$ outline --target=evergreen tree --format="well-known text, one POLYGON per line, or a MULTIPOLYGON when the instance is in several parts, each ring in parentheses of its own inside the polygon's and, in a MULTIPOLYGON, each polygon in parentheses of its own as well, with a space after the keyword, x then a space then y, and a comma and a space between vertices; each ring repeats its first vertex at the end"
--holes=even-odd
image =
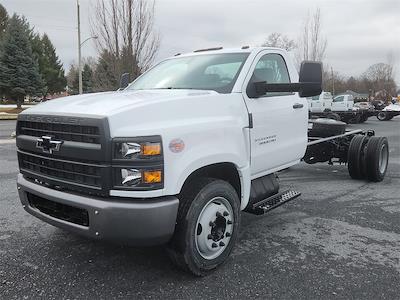
MULTIPOLYGON (((79 92, 79 78, 78 67, 73 64, 72 64, 69 71, 67 76, 68 86, 68 90, 69 94, 73 95, 77 95, 79 92)), ((83 68, 82 75, 82 83, 83 93, 89 93, 93 92, 93 71, 89 64, 85 64, 83 68)))
POLYGON ((88 64, 85 64, 83 69, 82 76, 82 81, 83 93, 89 93, 93 92, 93 72, 91 68, 88 64))
POLYGON ((48 93, 52 94, 64 91, 67 83, 64 73, 63 67, 57 55, 56 54, 55 49, 48 36, 45 34, 41 37, 36 33, 33 37, 31 42, 33 51, 37 58, 39 65, 39 69, 47 87, 44 96, 48 93))
POLYGON ((72 63, 68 72, 67 77, 68 93, 71 95, 75 95, 79 93, 79 79, 78 68, 73 64, 72 63))
POLYGON ((0 40, 1 40, 5 32, 8 22, 8 14, 5 8, 0 4, 0 40))
POLYGON ((106 51, 103 51, 100 56, 97 64, 95 69, 94 80, 94 91, 107 91, 114 90, 118 89, 119 85, 119 79, 115 77, 116 72, 114 71, 117 67, 118 62, 113 55, 106 51))
POLYGON ((9 21, 7 28, 2 41, 2 50, 0 54, 0 91, 13 100, 17 101, 18 107, 20 107, 26 95, 35 96, 41 95, 43 92, 43 81, 40 74, 38 63, 33 54, 29 34, 26 29, 26 21, 22 18, 15 14, 9 21))

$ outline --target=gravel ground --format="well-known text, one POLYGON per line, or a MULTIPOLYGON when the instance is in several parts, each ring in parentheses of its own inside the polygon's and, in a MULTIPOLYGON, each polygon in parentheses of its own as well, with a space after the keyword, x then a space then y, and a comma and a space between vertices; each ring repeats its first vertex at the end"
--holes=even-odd
MULTIPOLYGON (((143 249, 117 246, 88 240, 53 227, 38 220, 26 213, 20 205, 16 190, 15 179, 17 172, 16 148, 14 144, 0 144, 0 299, 17 299, 40 298, 52 299, 69 298, 117 298, 214 299, 221 298, 243 299, 247 298, 308 299, 398 299, 400 294, 400 121, 400 117, 387 122, 379 122, 373 117, 367 123, 351 127, 376 129, 377 135, 388 135, 390 146, 390 164, 386 179, 381 183, 369 183, 350 179, 345 166, 311 165, 301 164, 280 174, 281 184, 303 192, 301 197, 263 216, 243 214, 240 238, 231 257, 225 265, 206 278, 195 278, 178 270, 170 263, 161 247, 143 249)), ((2 128, 3 121, 0 125, 0 135, 7 131, 7 126, 14 126, 12 122, 2 128)))

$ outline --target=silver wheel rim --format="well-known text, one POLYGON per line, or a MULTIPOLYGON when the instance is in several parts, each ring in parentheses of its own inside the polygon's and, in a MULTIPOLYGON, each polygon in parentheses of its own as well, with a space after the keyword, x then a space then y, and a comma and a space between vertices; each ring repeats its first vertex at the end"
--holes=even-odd
POLYGON ((202 209, 197 220, 194 235, 195 233, 195 243, 198 253, 205 259, 210 260, 214 259, 223 253, 230 241, 233 232, 234 216, 232 207, 228 200, 222 197, 215 197, 208 202, 202 209))
POLYGON ((379 112, 381 113, 378 113, 378 118, 380 119, 384 119, 386 116, 387 115, 383 112, 379 112))
POLYGON ((381 147, 379 157, 379 170, 381 174, 385 173, 387 167, 388 161, 388 153, 387 148, 385 144, 384 143, 381 147))

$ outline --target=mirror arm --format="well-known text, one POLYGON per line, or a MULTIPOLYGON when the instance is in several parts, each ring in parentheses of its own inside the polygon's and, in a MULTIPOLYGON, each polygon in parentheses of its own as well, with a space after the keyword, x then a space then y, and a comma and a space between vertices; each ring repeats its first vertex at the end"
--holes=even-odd
POLYGON ((266 93, 267 92, 300 92, 304 89, 316 89, 318 90, 320 88, 321 84, 317 82, 311 82, 289 83, 274 83, 270 84, 264 81, 262 82, 256 82, 254 83, 256 91, 258 95, 262 95, 266 93))

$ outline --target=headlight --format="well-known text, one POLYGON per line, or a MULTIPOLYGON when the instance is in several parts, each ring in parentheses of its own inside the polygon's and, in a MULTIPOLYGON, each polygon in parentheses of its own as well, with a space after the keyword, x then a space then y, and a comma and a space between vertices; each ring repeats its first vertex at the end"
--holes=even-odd
POLYGON ((123 159, 121 160, 130 159, 143 159, 156 158, 162 156, 162 146, 160 138, 153 137, 149 137, 150 140, 146 140, 144 136, 143 138, 133 139, 130 141, 119 141, 119 139, 114 142, 114 159, 123 159))
POLYGON ((127 168, 122 168, 121 170, 120 168, 121 176, 121 185, 124 186, 137 186, 141 184, 158 184, 162 182, 162 170, 142 170, 127 168))
POLYGON ((164 171, 163 162, 162 142, 160 136, 148 136, 150 137, 127 138, 117 138, 113 140, 113 168, 114 188, 128 190, 153 190, 163 188, 163 169, 164 171))

